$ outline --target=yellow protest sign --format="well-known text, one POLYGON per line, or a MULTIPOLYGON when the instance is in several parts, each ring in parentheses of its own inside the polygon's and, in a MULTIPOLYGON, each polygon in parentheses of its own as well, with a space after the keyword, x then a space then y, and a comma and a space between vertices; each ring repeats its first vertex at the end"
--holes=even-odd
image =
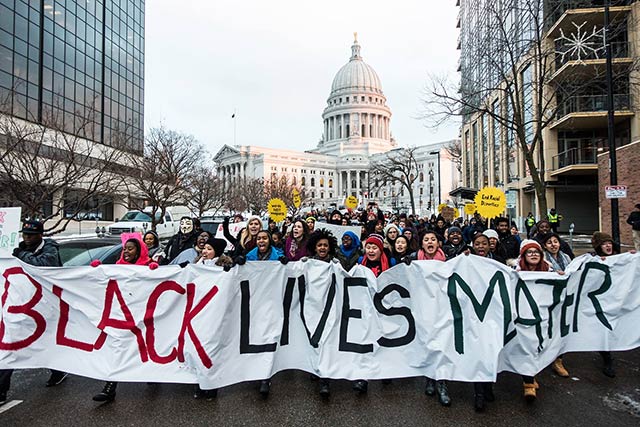
POLYGON ((286 205, 284 201, 278 198, 274 198, 268 201, 267 210, 269 214, 270 218, 277 222, 283 221, 286 217, 287 213, 287 209, 286 205))
POLYGON ((295 208, 299 208, 301 204, 301 197, 300 192, 296 189, 294 188, 292 192, 293 203, 295 208))
POLYGON ((446 203, 442 203, 438 205, 437 209, 439 213, 442 213, 442 210, 448 206, 446 203))
POLYGON ((473 215, 476 211, 476 205, 472 203, 468 204, 465 204, 464 209, 465 213, 468 215, 473 215))
POLYGON ((497 188, 493 187, 485 187, 476 194, 475 199, 476 211, 483 217, 491 219, 502 215, 506 207, 506 196, 504 192, 497 188))
POLYGON ((345 202, 345 206, 350 209, 354 209, 356 208, 358 204, 358 200, 357 197, 353 196, 350 196, 346 198, 345 202))

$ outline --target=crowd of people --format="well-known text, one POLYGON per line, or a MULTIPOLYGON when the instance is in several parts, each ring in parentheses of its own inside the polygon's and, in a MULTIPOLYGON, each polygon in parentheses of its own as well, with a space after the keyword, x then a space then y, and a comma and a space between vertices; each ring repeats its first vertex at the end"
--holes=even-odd
MULTIPOLYGON (((201 229, 197 219, 185 217, 180 220, 180 231, 163 247, 155 232, 123 234, 121 238, 123 247, 118 264, 138 265, 153 269, 169 264, 184 267, 190 263, 221 266, 226 271, 242 266, 247 261, 274 261, 284 264, 293 261, 315 260, 339 263, 347 272, 357 265, 370 269, 375 276, 401 263, 410 264, 416 261, 446 262, 458 256, 474 255, 491 259, 520 271, 553 271, 563 274, 567 266, 575 256, 570 247, 558 234, 549 219, 533 223, 527 218, 527 232, 524 239, 515 225, 506 218, 496 218, 489 223, 477 214, 469 220, 448 222, 442 215, 423 218, 412 215, 385 216, 375 203, 371 203, 361 213, 354 215, 336 210, 322 216, 326 222, 335 225, 360 225, 362 232, 345 231, 339 239, 323 227, 316 211, 304 216, 288 217, 281 226, 270 220, 265 228, 260 217, 252 215, 237 235, 230 233, 230 218, 226 217, 222 225, 225 239, 218 238, 201 229)), ((26 263, 38 266, 61 266, 57 245, 52 239, 43 239, 43 225, 36 221, 28 221, 22 226, 23 240, 13 255, 26 263)), ((619 252, 611 236, 600 231, 592 235, 593 256, 606 257, 619 252)), ((427 395, 436 396, 443 406, 452 405, 445 380, 427 378, 424 391, 427 395)), ((495 400, 491 383, 476 383, 474 406, 477 411, 484 411, 487 402, 495 400)), ((523 396, 528 401, 535 401, 539 385, 534 377, 523 376, 523 396)), ((109 381, 93 399, 100 402, 115 400, 117 383, 109 381)), ((12 370, 0 370, 0 404, 6 401, 12 370)), ((611 353, 601 351, 604 374, 609 377, 616 376, 611 353)), ((552 365, 553 372, 562 377, 569 377, 568 372, 560 356, 552 365)), ((53 371, 46 386, 56 386, 68 377, 65 372, 53 371)), ((326 399, 330 394, 330 380, 316 377, 319 385, 319 394, 326 399)), ((204 390, 196 387, 194 398, 214 398, 218 390, 204 390)), ((353 381, 353 389, 360 394, 367 393, 368 383, 366 379, 353 381)), ((266 398, 271 390, 271 378, 259 382, 259 393, 266 398)), ((238 214, 233 222, 246 222, 238 214)), ((97 267, 101 263, 95 259, 90 265, 97 267)))

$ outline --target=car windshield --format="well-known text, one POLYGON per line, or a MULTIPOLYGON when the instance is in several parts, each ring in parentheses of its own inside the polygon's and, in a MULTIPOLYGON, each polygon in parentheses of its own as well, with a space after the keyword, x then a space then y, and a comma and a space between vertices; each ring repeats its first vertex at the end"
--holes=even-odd
POLYGON ((74 256, 70 259, 62 264, 65 266, 78 266, 89 265, 92 260, 101 259, 115 246, 111 245, 109 246, 104 246, 96 248, 89 249, 81 252, 74 256))
MULTIPOLYGON (((149 214, 144 212, 136 211, 129 211, 119 220, 122 222, 151 222, 151 218, 149 214)), ((160 212, 156 212, 156 219, 160 219, 160 212)))

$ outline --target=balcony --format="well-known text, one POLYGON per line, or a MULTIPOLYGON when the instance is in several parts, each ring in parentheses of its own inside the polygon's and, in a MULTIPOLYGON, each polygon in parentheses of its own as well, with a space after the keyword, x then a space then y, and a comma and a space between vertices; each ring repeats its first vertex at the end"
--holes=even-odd
POLYGON ((560 153, 552 158, 552 172, 549 174, 556 177, 562 175, 574 175, 597 174, 598 167, 597 164, 597 151, 594 145, 593 147, 573 148, 560 153))
MULTIPOLYGON (((546 23, 549 28, 546 36, 554 38, 559 37, 561 28, 567 34, 575 30, 574 22, 582 24, 584 22, 586 23, 585 28, 593 28, 594 25, 601 27, 604 25, 604 0, 594 1, 566 0, 568 1, 559 1, 555 8, 546 15, 546 23)), ((630 13, 632 9, 631 4, 634 0, 612 0, 610 8, 610 21, 613 23, 630 13)))
MULTIPOLYGON (((608 107, 606 95, 584 95, 569 97, 560 104, 556 115, 557 119, 550 127, 553 129, 590 129, 603 127, 607 127, 607 119, 608 107)), ((631 109, 631 97, 627 94, 614 94, 614 112, 615 122, 618 123, 631 117, 635 114, 631 109)))
MULTIPOLYGON (((578 60, 573 58, 565 57, 556 52, 556 72, 551 76, 551 80, 562 81, 568 79, 575 81, 576 78, 583 79, 592 79, 599 76, 605 76, 606 68, 605 48, 598 52, 588 52, 578 60)), ((618 75, 628 70, 635 60, 629 56, 629 42, 612 42, 611 45, 613 61, 612 60, 614 74, 618 75)))

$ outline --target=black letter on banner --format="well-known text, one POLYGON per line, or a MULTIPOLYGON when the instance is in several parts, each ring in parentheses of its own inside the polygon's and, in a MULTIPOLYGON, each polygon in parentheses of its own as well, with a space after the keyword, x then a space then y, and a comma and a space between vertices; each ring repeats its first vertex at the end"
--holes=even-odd
POLYGON ((340 330, 339 351, 345 351, 357 353, 368 353, 373 351, 373 344, 364 344, 352 343, 347 341, 348 323, 350 318, 362 318, 361 310, 351 309, 349 303, 349 287, 367 287, 367 282, 365 278, 348 277, 344 279, 344 292, 342 312, 340 330))
POLYGON ((389 316, 400 315, 406 318, 408 325, 409 325, 407 333, 403 336, 398 338, 390 338, 381 337, 378 341, 378 345, 385 347, 399 347, 410 343, 414 340, 416 333, 415 319, 412 315, 411 310, 407 307, 394 307, 386 308, 382 303, 383 299, 389 294, 395 291, 403 298, 410 298, 410 294, 407 289, 397 284, 392 284, 387 286, 380 292, 375 294, 374 299, 374 304, 377 311, 384 315, 389 316))
POLYGON ((293 294, 295 283, 295 278, 288 278, 287 281, 283 303, 283 310, 284 316, 283 327, 280 341, 280 345, 284 346, 289 344, 289 329, 290 311, 292 302, 293 294))
POLYGON ((548 308, 548 315, 549 319, 548 324, 548 337, 550 340, 553 336, 553 310, 560 304, 561 300, 561 296, 568 283, 568 279, 538 279, 535 284, 544 284, 553 286, 553 300, 552 304, 548 308))
POLYGON ((240 282, 241 292, 241 326, 240 349, 240 354, 256 353, 275 352, 277 343, 261 344, 263 345, 250 344, 249 332, 250 330, 250 292, 249 281, 244 280, 240 282))
POLYGON ((510 302, 507 288, 505 278, 502 272, 498 271, 491 279, 487 290, 483 298, 482 303, 480 303, 467 283, 456 273, 452 274, 448 281, 448 294, 454 320, 454 339, 456 351, 460 354, 464 354, 463 319, 461 307, 457 297, 457 284, 462 290, 471 300, 476 314, 482 323, 490 305, 496 284, 498 284, 501 299, 503 306, 504 345, 516 336, 516 331, 508 332, 508 328, 512 319, 510 302))
POLYGON ((543 348, 543 340, 541 324, 542 320, 540 314, 537 304, 530 292, 524 281, 519 278, 516 287, 515 298, 517 317, 514 322, 527 326, 535 326, 536 335, 539 341, 538 352, 540 352, 543 348), (520 292, 524 293, 525 297, 534 317, 533 319, 525 319, 520 316, 520 292))
POLYGON ((576 298, 573 322, 573 332, 578 332, 578 312, 580 303, 580 299, 583 287, 589 272, 592 269, 598 270, 603 272, 605 276, 603 283, 600 288, 587 294, 588 298, 591 300, 596 312, 596 316, 601 323, 611 331, 612 327, 604 315, 602 308, 596 296, 603 294, 611 288, 611 279, 610 270, 607 265, 595 262, 588 262, 586 265, 582 275, 581 276, 576 298))
POLYGON ((570 326, 566 323, 567 317, 567 311, 569 307, 574 303, 574 294, 566 296, 561 308, 561 317, 560 321, 561 337, 567 336, 570 331, 570 326))
POLYGON ((329 289, 325 306, 317 327, 312 336, 308 328, 304 313, 304 307, 306 291, 306 282, 304 276, 300 276, 298 279, 299 294, 300 302, 300 316, 301 318, 311 345, 315 348, 317 348, 326 324, 336 293, 336 278, 335 274, 332 274, 332 280, 329 289))

